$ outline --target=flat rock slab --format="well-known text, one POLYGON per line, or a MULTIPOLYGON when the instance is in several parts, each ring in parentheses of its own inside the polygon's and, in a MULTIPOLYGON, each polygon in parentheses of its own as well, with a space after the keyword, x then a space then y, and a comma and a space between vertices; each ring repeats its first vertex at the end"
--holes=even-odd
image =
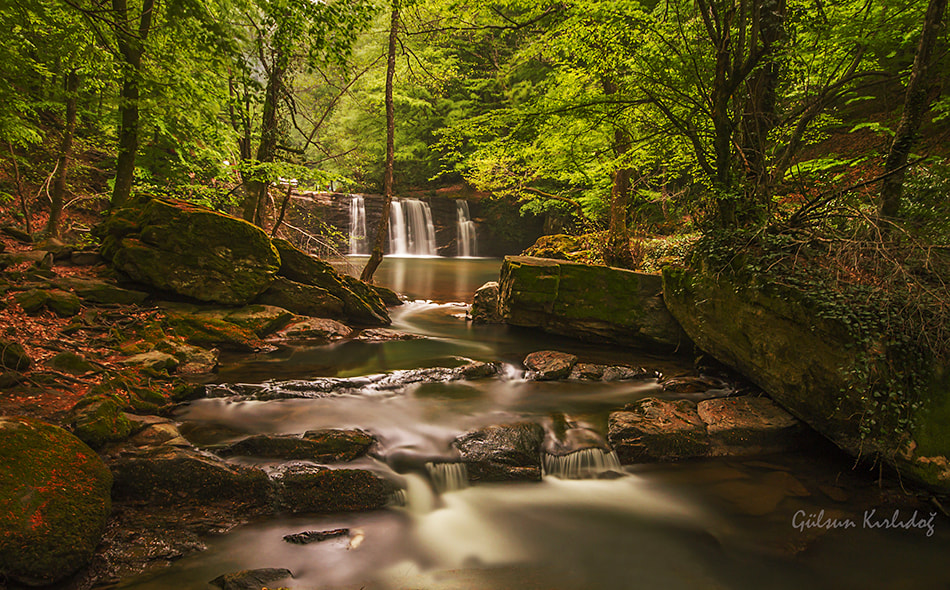
POLYGON ((288 326, 277 333, 272 339, 277 340, 316 340, 324 342, 330 342, 340 340, 349 336, 353 330, 348 326, 338 321, 325 318, 307 318, 291 322, 288 326))
POLYGON ((349 461, 364 455, 375 441, 374 437, 362 431, 356 430, 320 430, 307 432, 303 437, 263 435, 255 435, 232 444, 217 453, 222 456, 247 456, 288 460, 306 460, 320 463, 349 461))
POLYGON ((741 396, 741 397, 711 399, 700 402, 697 406, 697 413, 706 424, 711 443, 711 454, 733 455, 742 454, 746 449, 759 453, 776 452, 793 448, 806 437, 811 434, 802 423, 768 398, 760 397, 741 396))
POLYGON ((531 353, 522 361, 529 372, 525 378, 532 380, 557 380, 567 378, 578 359, 575 355, 557 351, 546 350, 531 353))
POLYGON ((305 464, 290 463, 280 466, 271 476, 272 483, 278 508, 293 513, 321 513, 376 510, 385 507, 396 490, 395 485, 366 470, 354 469, 330 469, 325 467, 305 464))

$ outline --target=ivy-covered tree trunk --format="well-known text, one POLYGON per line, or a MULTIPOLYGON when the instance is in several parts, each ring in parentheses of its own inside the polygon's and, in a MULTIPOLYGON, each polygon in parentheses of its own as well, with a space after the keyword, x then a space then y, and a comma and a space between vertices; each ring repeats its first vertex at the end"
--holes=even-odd
POLYGON ((388 239, 389 221, 393 190, 394 147, 395 121, 393 93, 393 80, 395 71, 396 51, 399 22, 399 4, 394 0, 392 6, 388 48, 385 93, 386 122, 387 128, 386 159, 384 175, 384 201, 380 220, 375 237, 372 251, 370 257, 361 273, 360 279, 372 284, 375 272, 383 258, 383 253, 388 239))
POLYGON ((61 233, 61 219, 64 202, 69 169, 72 157, 72 150, 77 114, 77 94, 79 87, 79 76, 74 68, 66 75, 65 89, 66 93, 65 114, 65 123, 56 174, 51 195, 50 213, 46 229, 47 233, 51 236, 59 237, 61 233))
POLYGON ((142 59, 145 51, 145 43, 152 25, 154 9, 154 0, 143 0, 142 10, 138 20, 138 26, 134 27, 130 18, 127 0, 112 0, 115 33, 119 52, 123 58, 123 79, 118 108, 119 112, 118 147, 116 166, 116 174, 111 201, 112 208, 121 207, 130 197, 139 142, 139 107, 142 59))
POLYGON ((930 0, 925 14, 923 26, 910 78, 907 86, 902 116, 885 161, 884 174, 879 207, 879 215, 884 218, 893 218, 898 216, 901 205, 906 166, 911 152, 918 140, 919 129, 924 115, 930 107, 928 96, 929 85, 932 79, 931 66, 932 58, 949 0, 930 0))

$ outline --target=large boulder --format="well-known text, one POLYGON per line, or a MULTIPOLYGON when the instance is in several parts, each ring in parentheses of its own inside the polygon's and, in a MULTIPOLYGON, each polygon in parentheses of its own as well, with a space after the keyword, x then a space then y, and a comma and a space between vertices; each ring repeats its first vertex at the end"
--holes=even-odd
POLYGON ((546 331, 586 340, 633 345, 658 345, 673 349, 688 341, 683 331, 665 308, 662 297, 662 281, 660 276, 603 266, 595 266, 563 261, 519 256, 508 256, 501 269, 499 309, 504 321, 511 325, 540 328, 546 331))
POLYGON ((113 481, 110 472, 95 452, 71 434, 57 427, 27 418, 0 417, 0 545, 0 580, 12 580, 29 585, 46 585, 55 583, 74 573, 89 562, 101 537, 111 509, 110 490, 113 481))
POLYGON ((257 297, 256 302, 272 306, 284 308, 296 314, 307 316, 327 316, 338 317, 344 314, 344 304, 342 300, 324 288, 294 281, 281 277, 277 277, 266 291, 257 297))
POLYGON ((138 282, 200 300, 228 304, 247 304, 268 287, 280 266, 280 259, 267 234, 257 227, 242 220, 195 205, 171 199, 152 198, 119 210, 98 229, 103 236, 101 253, 114 267, 138 282))
MULTIPOLYGON (((950 421, 950 368, 932 365, 909 371, 905 365, 895 368, 885 360, 890 343, 883 333, 874 337, 872 325, 863 326, 867 333, 855 333, 856 322, 847 312, 860 302, 830 304, 799 289, 746 272, 727 269, 722 272, 669 268, 664 270, 665 303, 698 347, 746 376, 783 407, 850 454, 864 456, 875 453, 903 473, 932 488, 950 492, 950 439, 946 426, 950 421), (901 391, 910 373, 921 383, 913 399, 906 399, 907 391, 901 391), (887 384, 884 389, 873 389, 874 383, 887 384)), ((916 356, 927 359, 926 349, 916 356)))
POLYGON ((275 238, 273 242, 281 257, 280 275, 292 281, 324 289, 343 302, 343 313, 346 318, 355 322, 366 325, 388 325, 390 320, 386 306, 379 294, 373 287, 357 279, 338 273, 330 264, 304 253, 285 240, 275 238))
POLYGON ((294 513, 320 513, 373 510, 385 507, 396 490, 395 485, 365 470, 353 469, 332 469, 320 466, 296 463, 282 465, 272 476, 276 497, 277 508, 294 513))
POLYGON ((458 451, 467 468, 469 479, 476 482, 511 481, 525 480, 530 481, 541 481, 541 447, 544 440, 544 430, 539 424, 528 422, 519 423, 490 426, 466 433, 456 438, 453 445, 458 451))
POLYGON ((498 282, 493 281, 483 284, 474 294, 470 314, 473 324, 488 324, 503 323, 503 319, 500 312, 499 303, 500 288, 498 282))
POLYGON ((557 380, 567 378, 578 360, 576 356, 568 353, 546 350, 531 353, 524 359, 523 364, 529 370, 525 377, 531 380, 557 380))

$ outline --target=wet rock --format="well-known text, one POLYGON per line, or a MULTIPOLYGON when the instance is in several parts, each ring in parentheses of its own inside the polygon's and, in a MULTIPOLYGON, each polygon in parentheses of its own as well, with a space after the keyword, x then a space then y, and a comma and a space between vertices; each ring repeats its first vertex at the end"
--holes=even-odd
POLYGON ((56 289, 48 291, 46 306, 57 315, 61 317, 71 317, 79 313, 81 306, 81 300, 75 294, 65 291, 56 289))
POLYGON ((246 304, 268 287, 279 267, 280 259, 267 234, 250 223, 200 206, 172 199, 154 198, 144 201, 139 200, 116 212, 96 229, 102 237, 101 253, 113 266, 138 282, 200 300, 235 305, 246 304))
POLYGON ((705 424, 700 417, 693 402, 686 400, 671 401, 647 398, 626 406, 623 411, 610 413, 608 427, 608 439, 623 464, 682 459, 706 455, 710 445, 705 424))
POLYGON ((132 432, 133 426, 116 401, 112 397, 93 395, 89 395, 78 402, 72 410, 72 428, 75 435, 84 442, 94 448, 100 448, 107 443, 120 441, 126 439, 132 432))
POLYGON ((365 454, 375 441, 374 437, 362 431, 356 430, 320 430, 307 432, 303 437, 262 435, 255 435, 232 444, 218 451, 220 456, 247 456, 288 460, 305 460, 321 463, 350 461, 365 454))
POLYGON ((602 380, 604 372, 608 367, 607 365, 584 363, 576 363, 571 370, 569 375, 569 379, 574 380, 583 380, 598 381, 602 380))
POLYGON ((134 305, 141 305, 149 295, 144 292, 122 288, 106 281, 68 277, 55 279, 54 285, 63 290, 72 290, 82 300, 90 303, 105 304, 134 305))
POLYGON ((122 364, 126 366, 133 366, 142 367, 158 371, 164 371, 173 372, 179 365, 179 360, 174 356, 157 350, 136 355, 123 360, 122 364))
POLYGON ((350 532, 348 528, 340 528, 326 531, 308 531, 284 536, 283 540, 288 543, 304 545, 317 542, 321 542, 326 540, 343 536, 348 536, 350 532))
POLYGON ((293 577, 293 573, 289 569, 279 568, 260 568, 262 569, 246 570, 222 575, 208 582, 222 590, 259 590, 273 583, 293 577))
POLYGON ((742 396, 738 397, 710 399, 698 403, 697 408, 698 415, 706 423, 711 443, 710 454, 717 455, 760 454, 790 450, 802 446, 810 433, 802 423, 768 398, 762 397, 742 396))
POLYGON ((115 482, 112 493, 116 499, 146 501, 158 504, 174 504, 184 502, 210 503, 228 501, 259 507, 268 505, 269 482, 267 476, 261 469, 228 463, 211 455, 190 449, 182 449, 163 445, 157 448, 119 457, 112 465, 115 482))
POLYGON ((101 537, 111 509, 110 491, 112 476, 100 458, 76 437, 57 427, 27 418, 1 417, 0 422, 0 559, 0 577, 29 585, 44 585, 56 583, 77 571, 89 562, 101 537))
POLYGON ((638 379, 652 378, 656 374, 641 368, 633 368, 625 366, 610 366, 605 369, 602 376, 602 380, 607 382, 638 379))
POLYGON ((525 378, 536 380, 555 380, 567 378, 570 374, 572 367, 577 363, 577 357, 567 353, 546 350, 531 353, 523 361, 525 366, 529 371, 525 378))
POLYGON ((398 293, 388 288, 377 285, 372 285, 373 289, 387 307, 394 307, 403 305, 403 302, 398 293))
POLYGON ((475 362, 466 364, 456 370, 460 378, 468 380, 473 380, 491 377, 499 374, 501 369, 499 365, 495 363, 475 362))
POLYGON ((166 421, 149 424, 128 439, 128 444, 138 447, 157 447, 165 445, 170 446, 187 448, 193 446, 183 437, 175 424, 167 419, 166 421))
POLYGON ((474 324, 490 324, 503 323, 503 319, 499 307, 499 284, 493 281, 483 284, 474 294, 470 315, 474 324))
POLYGON ((10 340, 0 339, 0 367, 17 371, 24 371, 30 368, 32 362, 31 358, 27 355, 24 348, 18 343, 10 340))
POLYGON ((729 385, 719 379, 708 377, 681 376, 664 380, 661 384, 663 391, 671 393, 703 393, 712 389, 729 389, 729 385))
POLYGON ((467 467, 470 481, 514 481, 519 480, 540 481, 541 477, 540 451, 544 436, 544 429, 536 423, 523 422, 511 424, 490 426, 458 436, 453 443, 467 467))
POLYGON ((319 513, 373 510, 383 508, 396 489, 392 483, 382 479, 367 470, 345 469, 331 469, 319 466, 300 464, 286 464, 279 467, 272 475, 278 509, 284 510, 294 513, 319 513))
POLYGON ((308 318, 294 321, 275 335, 274 340, 315 340, 325 342, 330 342, 342 339, 352 334, 352 329, 344 324, 335 320, 323 318, 308 318))
MULTIPOLYGON (((385 304, 373 287, 355 278, 340 274, 329 264, 303 252, 285 240, 275 238, 273 242, 280 254, 281 262, 279 274, 294 282, 323 289, 342 302, 342 311, 346 318, 358 323, 371 326, 388 325, 390 320, 385 304)), ((331 313, 306 313, 288 308, 302 315, 329 317, 339 317, 331 313)))
POLYGON ((277 277, 266 291, 256 298, 255 302, 284 308, 296 314, 308 316, 331 317, 342 317, 344 306, 343 301, 323 288, 292 281, 282 277, 277 277))
POLYGON ((376 328, 372 329, 365 329, 360 332, 357 338, 363 342, 377 343, 393 341, 402 341, 419 339, 423 339, 425 336, 384 328, 376 328))
POLYGON ((75 375, 81 375, 95 370, 97 368, 80 355, 72 352, 61 352, 50 359, 47 364, 50 368, 65 373, 75 375))

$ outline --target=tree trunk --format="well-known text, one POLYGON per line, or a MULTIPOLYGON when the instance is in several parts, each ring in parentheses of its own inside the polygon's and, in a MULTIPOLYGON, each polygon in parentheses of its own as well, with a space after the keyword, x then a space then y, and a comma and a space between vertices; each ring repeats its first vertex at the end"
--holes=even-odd
POLYGON ((398 2, 394 0, 392 6, 387 63, 385 94, 386 122, 387 128, 386 160, 384 175, 384 201, 380 220, 370 258, 362 271, 360 279, 365 282, 372 283, 375 272, 383 258, 383 253, 388 237, 390 210, 393 194, 394 145, 395 123, 393 95, 393 81, 395 69, 397 38, 399 23, 399 9, 398 2))
POLYGON ((144 0, 136 33, 129 18, 128 0, 112 0, 115 22, 114 27, 119 51, 123 57, 123 81, 119 104, 118 154, 116 164, 116 174, 111 203, 112 208, 120 207, 130 198, 139 139, 139 106, 142 58, 144 53, 145 44, 153 19, 154 0, 144 0))
POLYGON ((65 126, 60 148, 60 156, 57 168, 57 175, 54 182, 51 197, 50 213, 46 229, 49 236, 61 237, 61 219, 65 196, 69 168, 72 155, 72 149, 77 113, 77 93, 79 86, 79 76, 74 69, 67 74, 66 84, 65 126))
POLYGON ((904 107, 901 119, 887 156, 883 173, 886 175, 882 185, 879 207, 879 215, 884 218, 896 218, 901 207, 903 184, 909 155, 917 143, 919 130, 924 115, 930 107, 928 96, 928 86, 931 80, 931 60, 949 0, 930 0, 926 11, 920 39, 911 74, 906 91, 904 107))
MULTIPOLYGON (((275 50, 275 54, 268 78, 262 112, 261 131, 261 137, 255 158, 258 163, 270 163, 274 161, 279 138, 279 124, 277 111, 284 80, 286 70, 284 49, 278 45, 275 50)), ((243 219, 262 227, 264 222, 269 182, 260 180, 253 180, 247 183, 247 195, 244 205, 243 219)))

